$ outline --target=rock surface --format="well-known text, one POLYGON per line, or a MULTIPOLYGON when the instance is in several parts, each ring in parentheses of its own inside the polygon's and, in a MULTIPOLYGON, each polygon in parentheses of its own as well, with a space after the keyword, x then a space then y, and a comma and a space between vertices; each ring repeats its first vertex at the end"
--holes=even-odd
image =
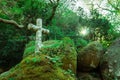
POLYGON ((120 80, 120 39, 118 39, 114 41, 103 56, 103 57, 100 64, 101 72, 104 80, 120 80))
MULTIPOLYGON (((77 65, 76 67, 77 63, 77 53, 75 48, 74 45, 73 41, 69 38, 65 38, 62 40, 55 40, 47 41, 43 42, 43 46, 40 50, 41 55, 42 54, 46 54, 50 56, 59 56, 61 60, 62 66, 61 67, 66 70, 70 69, 71 71, 72 69, 72 72, 76 73, 76 69, 77 65)), ((33 41, 31 42, 26 46, 27 48, 25 50, 23 57, 24 58, 29 55, 33 54, 35 47, 30 45, 34 45, 34 42, 33 41)))
POLYGON ((81 50, 79 52, 78 50, 77 63, 77 67, 78 71, 90 71, 98 67, 100 61, 100 57, 101 59, 103 49, 101 44, 98 42, 93 42, 89 44, 81 50))
POLYGON ((49 56, 45 55, 42 54, 40 55, 33 56, 31 55, 22 60, 20 64, 16 65, 15 67, 11 69, 7 72, 1 74, 0 76, 0 80, 76 80, 73 77, 68 74, 65 74, 64 69, 63 71, 60 67, 54 66, 56 65, 52 63, 50 59, 46 58, 49 56))
POLYGON ((23 60, 17 65, 13 68, 11 69, 7 72, 1 74, 0 76, 0 80, 75 80, 75 75, 74 75, 76 72, 76 62, 77 60, 76 51, 74 47, 74 45, 71 39, 67 38, 62 39, 64 40, 55 40, 47 41, 43 43, 44 45, 40 50, 40 54, 34 54, 34 42, 30 42, 26 47, 23 57, 23 60))
POLYGON ((91 74, 93 73, 88 73, 84 72, 86 73, 80 72, 82 73, 78 73, 77 78, 78 76, 78 80, 101 80, 98 74, 97 73, 91 74), (96 76, 96 74, 97 74, 97 75, 96 76))

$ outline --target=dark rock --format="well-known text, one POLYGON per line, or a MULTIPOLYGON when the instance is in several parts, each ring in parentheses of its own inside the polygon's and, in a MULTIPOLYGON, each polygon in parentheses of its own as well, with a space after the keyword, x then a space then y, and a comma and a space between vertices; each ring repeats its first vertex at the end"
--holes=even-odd
POLYGON ((77 61, 77 65, 78 71, 90 71, 97 68, 99 64, 101 56, 102 56, 102 52, 103 50, 102 45, 98 42, 93 42, 89 44, 88 45, 78 52, 77 61))
POLYGON ((97 77, 93 75, 90 73, 81 73, 83 72, 79 73, 78 73, 77 77, 78 75, 78 80, 101 80, 99 76, 97 76, 97 77))
POLYGON ((118 80, 120 80, 120 39, 118 39, 114 41, 103 56, 103 57, 100 63, 101 73, 103 77, 104 80, 115 80, 113 79, 118 80))

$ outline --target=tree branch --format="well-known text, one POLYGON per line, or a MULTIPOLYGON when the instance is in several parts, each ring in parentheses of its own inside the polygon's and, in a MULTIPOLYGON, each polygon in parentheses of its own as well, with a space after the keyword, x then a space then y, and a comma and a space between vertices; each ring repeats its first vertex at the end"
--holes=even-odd
POLYGON ((55 6, 52 7, 52 12, 50 16, 46 21, 46 25, 50 24, 50 23, 55 15, 57 8, 59 4, 59 1, 61 0, 57 0, 57 3, 53 5, 55 6))
POLYGON ((8 20, 0 18, 0 22, 7 23, 8 24, 12 24, 20 28, 21 28, 25 27, 23 25, 19 25, 16 21, 12 20, 8 20))
MULTIPOLYGON (((110 1, 111 0, 107 0, 108 2, 114 9, 119 11, 120 9, 119 10, 118 6, 113 5, 110 1)), ((118 4, 119 4, 119 3, 118 2, 118 4)))
POLYGON ((53 4, 52 0, 49 0, 51 4, 53 4))
POLYGON ((106 10, 112 12, 117 12, 115 10, 111 10, 107 8, 104 8, 97 4, 98 7, 104 10, 106 10))

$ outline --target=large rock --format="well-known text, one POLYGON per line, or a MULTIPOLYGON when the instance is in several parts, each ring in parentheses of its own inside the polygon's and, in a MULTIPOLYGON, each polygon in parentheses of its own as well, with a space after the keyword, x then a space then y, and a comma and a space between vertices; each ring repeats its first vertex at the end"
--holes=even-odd
POLYGON ((120 39, 118 39, 114 41, 103 56, 103 57, 100 64, 101 72, 104 80, 120 80, 120 39))
MULTIPOLYGON (((56 59, 60 58, 60 61, 62 63, 57 65, 61 65, 62 68, 66 70, 70 70, 75 73, 76 73, 77 54, 76 49, 75 49, 73 41, 69 38, 63 38, 63 40, 52 40, 43 42, 43 45, 41 49, 40 50, 40 54, 46 54, 53 57, 54 55, 56 58, 56 59)), ((23 57, 24 58, 34 53, 35 46, 34 45, 34 41, 33 41, 29 43, 26 47, 23 57)))
POLYGON ((25 58, 20 62, 22 63, 20 63, 13 68, 6 72, 1 74, 0 76, 0 80, 74 80, 76 79, 69 74, 65 74, 67 73, 62 69, 59 67, 55 65, 58 63, 53 63, 51 59, 47 57, 51 57, 50 56, 42 54, 40 55, 34 55, 36 56, 31 55, 25 58))
POLYGON ((98 42, 93 42, 89 44, 81 50, 79 51, 78 52, 77 65, 78 71, 90 71, 98 67, 102 53, 103 49, 101 44, 98 42))
POLYGON ((40 48, 40 53, 36 54, 34 52, 35 47, 34 47, 35 42, 33 41, 29 43, 26 47, 25 51, 23 55, 23 60, 16 66, 11 69, 7 72, 1 74, 0 76, 0 80, 75 80, 75 75, 74 75, 76 72, 76 64, 77 58, 76 54, 77 54, 75 49, 74 46, 73 41, 69 38, 65 38, 62 40, 52 40, 43 42, 43 45, 41 49, 40 48))

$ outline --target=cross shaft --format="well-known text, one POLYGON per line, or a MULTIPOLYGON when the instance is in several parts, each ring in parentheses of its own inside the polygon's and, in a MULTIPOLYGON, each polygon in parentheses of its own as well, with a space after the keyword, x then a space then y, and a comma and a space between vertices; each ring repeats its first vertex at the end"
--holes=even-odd
POLYGON ((42 28, 42 18, 41 20, 40 18, 36 20, 36 25, 30 24, 32 23, 28 24, 28 29, 34 29, 32 30, 36 31, 36 35, 35 48, 35 53, 38 53, 40 48, 43 46, 42 41, 42 32, 47 33, 49 33, 49 30, 47 29, 42 28))

